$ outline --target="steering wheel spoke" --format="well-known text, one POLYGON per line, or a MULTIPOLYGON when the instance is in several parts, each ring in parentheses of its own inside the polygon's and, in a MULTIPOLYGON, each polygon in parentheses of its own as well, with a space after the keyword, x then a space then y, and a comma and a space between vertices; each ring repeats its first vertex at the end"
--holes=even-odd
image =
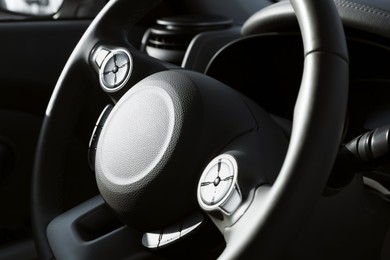
POLYGON ((47 230, 47 235, 50 246, 56 254, 56 259, 89 259, 112 258, 116 259, 126 257, 127 255, 140 253, 146 254, 142 247, 138 242, 141 238, 141 234, 120 222, 113 213, 107 206, 101 196, 97 196, 54 218, 49 224, 47 230))
POLYGON ((143 246, 148 250, 158 255, 171 257, 186 258, 190 255, 194 258, 210 258, 210 251, 220 251, 224 248, 225 244, 222 236, 209 218, 199 211, 195 211, 175 224, 143 234, 142 241, 143 246))

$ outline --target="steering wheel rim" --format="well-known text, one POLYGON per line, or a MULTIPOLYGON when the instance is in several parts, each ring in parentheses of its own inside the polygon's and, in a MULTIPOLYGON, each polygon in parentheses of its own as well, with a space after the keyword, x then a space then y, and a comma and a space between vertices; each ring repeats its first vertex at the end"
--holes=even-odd
MULTIPOLYGON (((238 257, 253 257, 253 251, 257 256, 274 257, 281 253, 279 247, 285 245, 310 211, 325 185, 336 155, 343 130, 348 92, 348 55, 342 24, 332 1, 291 1, 300 25, 304 46, 305 63, 300 91, 294 113, 293 128, 287 155, 277 179, 272 187, 259 188, 253 200, 256 205, 261 205, 261 211, 251 207, 238 223, 225 229, 225 237, 228 245, 219 258, 230 259, 238 257), (306 152, 315 150, 321 146, 321 154, 306 152), (280 232, 285 234, 284 239, 280 238, 280 232), (281 216, 289 216, 288 222, 281 216), (248 217, 251 221, 245 221, 248 217)), ((68 141, 77 124, 77 118, 87 91, 96 84, 95 75, 90 71, 89 62, 90 54, 100 40, 121 39, 120 46, 131 49, 124 32, 139 19, 160 2, 156 0, 138 2, 121 0, 109 2, 92 23, 82 38, 69 59, 59 79, 47 109, 38 145, 32 185, 32 211, 34 234, 39 255, 43 259, 51 259, 53 255, 47 238, 46 229, 49 222, 61 213, 61 181, 68 141), (127 18, 126 10, 134 10, 134 16, 127 18), (62 127, 64 123, 69 127, 62 127)), ((143 75, 133 79, 136 83, 143 75)))

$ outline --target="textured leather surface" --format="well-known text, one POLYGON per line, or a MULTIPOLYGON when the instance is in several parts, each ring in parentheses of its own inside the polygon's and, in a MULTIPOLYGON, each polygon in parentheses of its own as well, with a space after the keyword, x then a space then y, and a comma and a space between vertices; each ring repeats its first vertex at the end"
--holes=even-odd
MULTIPOLYGON (((364 31, 373 33, 390 38, 390 1, 382 0, 334 0, 343 23, 345 26, 364 31)), ((268 32, 291 24, 295 19, 295 15, 292 7, 288 1, 281 1, 262 10, 252 16, 252 18, 245 23, 242 30, 243 35, 248 35, 258 33, 268 32)))
POLYGON ((336 5, 342 18, 345 25, 353 28, 360 29, 366 31, 375 33, 386 37, 390 37, 390 1, 376 0, 335 0, 336 5))
POLYGON ((357 8, 363 8, 368 10, 372 9, 373 12, 375 9, 385 11, 387 10, 388 12, 390 9, 390 1, 386 0, 334 0, 336 4, 342 3, 343 1, 343 4, 355 6, 361 6, 357 8))
MULTIPOLYGON (((118 102, 107 119, 99 140, 96 156, 96 180, 101 194, 107 203, 125 223, 141 231, 147 231, 157 229, 175 222, 190 214, 198 205, 196 197, 196 187, 205 164, 215 157, 224 146, 246 133, 251 132, 258 127, 251 111, 238 93, 219 82, 198 73, 179 70, 171 70, 153 74, 132 87, 118 102)), ((263 119, 261 124, 265 125, 267 119, 263 119)), ((264 125, 261 130, 267 131, 264 125)), ((266 139, 271 139, 269 134, 266 139)))

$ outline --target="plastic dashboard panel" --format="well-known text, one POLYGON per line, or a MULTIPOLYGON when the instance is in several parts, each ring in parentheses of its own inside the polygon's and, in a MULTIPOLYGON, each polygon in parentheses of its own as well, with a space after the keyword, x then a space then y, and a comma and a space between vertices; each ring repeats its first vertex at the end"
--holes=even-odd
MULTIPOLYGON (((302 43, 298 34, 290 33, 283 33, 275 34, 270 33, 244 37, 227 45, 213 57, 206 70, 207 74, 248 95, 269 112, 286 118, 291 119, 293 106, 300 82, 300 74, 302 70, 302 43), (274 98, 283 102, 268 102, 274 98), (258 83, 261 79, 262 84, 258 83), (288 42, 288 48, 285 47, 288 42)), ((355 32, 351 32, 348 38, 349 52, 352 61, 351 66, 351 94, 350 103, 359 102, 351 107, 349 113, 352 117, 355 109, 366 107, 386 106, 384 98, 367 99, 360 89, 365 88, 384 96, 382 91, 390 89, 389 74, 389 67, 385 64, 390 57, 390 51, 386 44, 386 40, 381 38, 381 43, 375 38, 370 41, 361 37, 355 32)), ((390 114, 382 113, 384 117, 389 116, 388 120, 390 123, 390 114)), ((364 130, 362 124, 359 132, 364 130)))

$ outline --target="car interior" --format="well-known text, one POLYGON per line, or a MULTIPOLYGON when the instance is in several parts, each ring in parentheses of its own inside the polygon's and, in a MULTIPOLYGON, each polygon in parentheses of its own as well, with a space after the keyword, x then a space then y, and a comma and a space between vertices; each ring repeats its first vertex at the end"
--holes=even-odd
POLYGON ((0 204, 0 259, 233 259, 341 259, 390 260, 390 33, 390 0, 142 0, 18 0, 33 10, 11 9, 9 1, 0 0, 0 89, 0 204), (50 3, 59 7, 47 14, 50 3))

